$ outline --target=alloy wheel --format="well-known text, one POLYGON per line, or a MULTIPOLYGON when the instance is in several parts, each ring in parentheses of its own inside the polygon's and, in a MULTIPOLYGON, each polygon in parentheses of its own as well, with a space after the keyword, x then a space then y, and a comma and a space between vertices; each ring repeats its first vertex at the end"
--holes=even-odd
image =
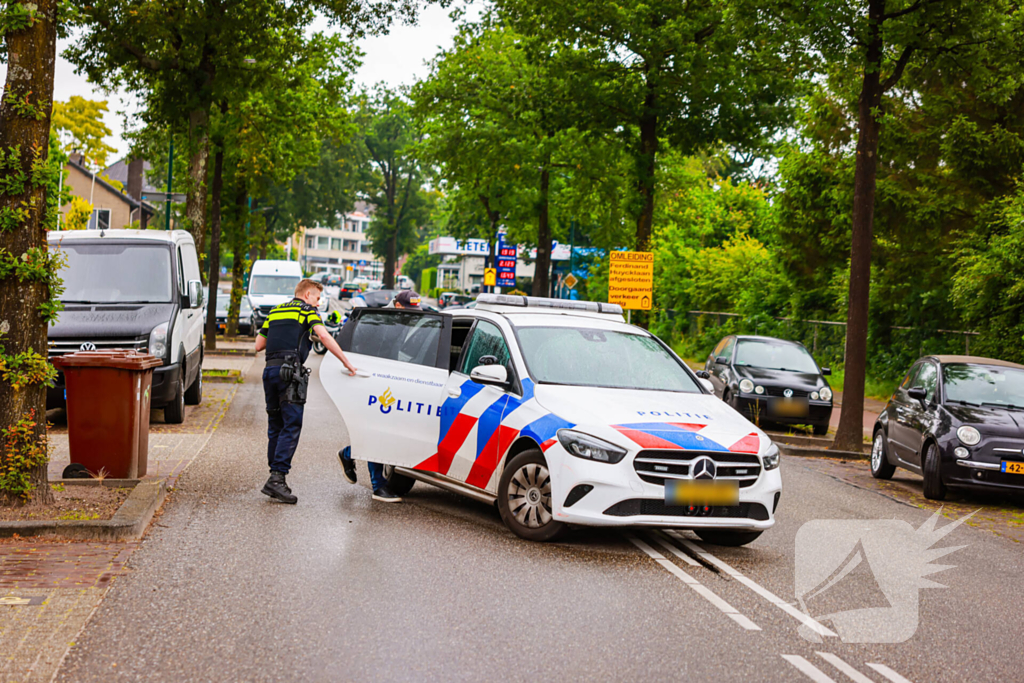
POLYGON ((871 463, 872 467, 875 471, 879 471, 884 457, 884 450, 883 435, 880 430, 875 436, 872 447, 871 456, 871 463))
POLYGON ((508 506, 516 521, 524 526, 536 529, 544 526, 552 521, 551 484, 549 471, 544 465, 529 463, 522 467, 512 476, 508 492, 508 506))

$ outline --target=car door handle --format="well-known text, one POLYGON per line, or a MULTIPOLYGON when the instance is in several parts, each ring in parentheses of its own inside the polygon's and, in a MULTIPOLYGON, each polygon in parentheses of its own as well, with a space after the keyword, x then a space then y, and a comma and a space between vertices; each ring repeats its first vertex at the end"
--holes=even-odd
POLYGON ((461 388, 456 388, 452 389, 448 389, 447 392, 448 395, 453 398, 457 398, 461 396, 461 388))

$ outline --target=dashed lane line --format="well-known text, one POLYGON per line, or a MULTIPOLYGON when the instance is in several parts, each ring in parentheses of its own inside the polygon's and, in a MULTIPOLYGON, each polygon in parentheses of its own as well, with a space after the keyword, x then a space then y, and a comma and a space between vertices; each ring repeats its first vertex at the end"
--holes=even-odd
POLYGON ((741 584, 747 587, 793 617, 805 624, 808 628, 822 636, 837 637, 837 634, 813 618, 793 606, 746 576, 725 562, 714 556, 684 537, 678 531, 670 530, 666 532, 701 558, 714 565, 741 584))
POLYGON ((646 543, 632 535, 625 535, 631 542, 665 569, 674 575, 726 615, 740 625, 743 629, 754 631, 761 631, 760 627, 702 584, 695 578, 688 574, 646 543))
POLYGON ((783 659, 796 668, 809 678, 816 683, 836 683, 835 681, 802 656, 796 655, 781 655, 783 659))
POLYGON ((894 683, 912 683, 909 680, 885 665, 877 663, 868 663, 867 666, 870 667, 883 676, 894 683))
POLYGON ((817 655, 832 665, 856 683, 876 683, 866 676, 837 656, 831 653, 821 652, 816 652, 817 655))

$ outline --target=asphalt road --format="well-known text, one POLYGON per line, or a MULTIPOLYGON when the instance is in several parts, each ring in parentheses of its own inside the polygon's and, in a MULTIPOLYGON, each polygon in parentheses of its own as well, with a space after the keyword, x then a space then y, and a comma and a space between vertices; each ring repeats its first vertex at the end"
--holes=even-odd
MULTIPOLYGON (((492 508, 419 484, 400 506, 371 502, 368 488, 346 484, 334 455, 348 438, 314 372, 304 431, 289 482, 301 500, 296 507, 275 503, 258 493, 266 477, 264 419, 259 360, 205 451, 182 476, 163 513, 68 655, 58 679, 66 681, 535 680, 908 681, 1020 680, 1024 623, 1018 586, 1024 563, 1019 545, 990 532, 962 525, 935 546, 967 546, 937 561, 955 567, 929 577, 949 587, 919 589, 919 626, 906 643, 856 644, 831 635, 814 644, 800 635, 793 611, 797 530, 811 520, 903 520, 918 529, 931 513, 835 479, 792 458, 783 460, 784 491, 776 526, 747 548, 729 549, 703 544, 686 531, 677 539, 650 531, 578 530, 560 544, 530 544, 511 535, 492 508)), ((876 565, 870 556, 846 577, 845 590, 808 603, 814 613, 888 605, 868 567, 876 565)), ((821 543, 824 557, 839 541, 821 543)))

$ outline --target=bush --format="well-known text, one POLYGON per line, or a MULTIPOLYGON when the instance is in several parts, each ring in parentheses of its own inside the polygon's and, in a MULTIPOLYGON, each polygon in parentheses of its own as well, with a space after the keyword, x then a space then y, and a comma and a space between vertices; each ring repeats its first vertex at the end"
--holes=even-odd
POLYGON ((62 230, 86 230, 93 211, 93 206, 85 200, 79 197, 73 197, 69 207, 61 223, 62 230))

